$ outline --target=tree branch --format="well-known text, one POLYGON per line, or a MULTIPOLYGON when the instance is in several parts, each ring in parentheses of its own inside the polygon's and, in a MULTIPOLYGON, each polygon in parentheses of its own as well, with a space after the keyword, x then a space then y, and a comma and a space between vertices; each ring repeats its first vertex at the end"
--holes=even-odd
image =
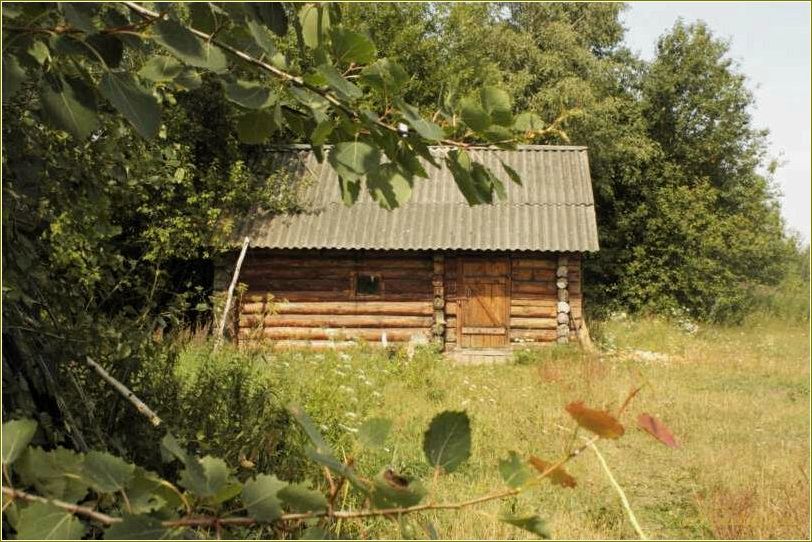
POLYGON ((123 384, 112 376, 101 366, 89 357, 86 357, 87 364, 100 376, 111 385, 133 405, 142 414, 147 417, 154 426, 160 425, 162 421, 154 411, 153 411, 144 403, 131 391, 123 384))
MULTIPOLYGON (((287 83, 293 86, 307 90, 321 96, 336 108, 354 120, 361 120, 358 112, 345 104, 331 92, 306 82, 301 77, 294 75, 250 55, 215 38, 213 34, 208 34, 189 26, 185 26, 189 31, 201 38, 248 63, 260 68, 287 83)), ((125 1, 123 4, 140 16, 151 21, 159 19, 164 15, 148 9, 134 2, 125 1)), ((378 120, 373 123, 383 129, 396 134, 400 134, 396 126, 378 120)), ((465 148, 471 145, 467 143, 443 139, 441 143, 452 146, 465 148)))

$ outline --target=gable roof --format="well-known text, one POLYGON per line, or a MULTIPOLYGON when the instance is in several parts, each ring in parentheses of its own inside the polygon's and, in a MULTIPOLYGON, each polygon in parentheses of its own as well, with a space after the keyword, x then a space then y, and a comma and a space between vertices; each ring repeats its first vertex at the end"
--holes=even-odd
POLYGON ((473 158, 491 169, 505 183, 507 200, 473 207, 468 205, 441 159, 448 147, 433 147, 431 151, 443 166, 439 169, 423 162, 430 179, 415 178, 412 196, 407 203, 392 211, 381 208, 364 189, 354 206, 348 207, 341 202, 338 177, 326 161, 320 164, 306 147, 288 147, 275 150, 273 164, 298 164, 297 174, 311 177, 301 197, 310 211, 297 215, 248 217, 241 229, 241 236, 249 236, 253 247, 288 249, 475 250, 560 251, 598 251, 596 218, 586 148, 569 146, 521 146, 515 150, 476 148, 469 150, 473 158), (517 171, 522 180, 522 185, 511 182, 501 165, 500 160, 517 171))

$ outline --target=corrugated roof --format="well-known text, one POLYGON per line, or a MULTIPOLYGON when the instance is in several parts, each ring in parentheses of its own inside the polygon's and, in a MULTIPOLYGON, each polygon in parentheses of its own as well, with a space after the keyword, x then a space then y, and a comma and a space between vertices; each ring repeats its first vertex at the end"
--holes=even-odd
MULTIPOLYGON (((302 196, 309 211, 303 214, 271 217, 249 217, 240 233, 251 237, 251 246, 280 249, 322 249, 438 250, 443 249, 475 250, 594 251, 598 249, 597 229, 586 148, 563 146, 522 146, 515 150, 476 148, 469 151, 473 158, 491 169, 506 185, 507 199, 490 205, 468 206, 446 167, 436 168, 423 162, 430 179, 415 178, 412 199, 398 209, 387 211, 374 202, 368 193, 362 192, 357 203, 348 208, 341 201, 337 175, 326 162, 320 164, 309 150, 298 148, 282 148, 275 151, 274 163, 299 163, 298 174, 311 176, 302 196), (511 182, 500 164, 500 160, 517 171, 522 180, 522 185, 511 182)), ((449 149, 435 146, 431 152, 441 157, 449 149)))

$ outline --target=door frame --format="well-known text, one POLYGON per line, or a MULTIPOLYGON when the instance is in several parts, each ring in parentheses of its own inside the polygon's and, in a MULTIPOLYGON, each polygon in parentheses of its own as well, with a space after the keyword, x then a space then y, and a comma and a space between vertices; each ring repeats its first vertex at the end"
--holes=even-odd
POLYGON ((459 349, 473 349, 469 347, 462 347, 463 337, 462 331, 466 312, 464 304, 468 302, 466 291, 466 274, 464 273, 465 263, 481 263, 485 261, 494 261, 506 264, 507 271, 505 275, 477 275, 469 276, 470 279, 499 277, 505 279, 505 293, 506 297, 505 308, 505 344, 499 348, 510 348, 510 335, 511 331, 510 322, 512 291, 512 260, 509 255, 499 256, 485 255, 481 256, 475 255, 465 255, 457 258, 457 298, 458 314, 456 320, 456 333, 459 349))

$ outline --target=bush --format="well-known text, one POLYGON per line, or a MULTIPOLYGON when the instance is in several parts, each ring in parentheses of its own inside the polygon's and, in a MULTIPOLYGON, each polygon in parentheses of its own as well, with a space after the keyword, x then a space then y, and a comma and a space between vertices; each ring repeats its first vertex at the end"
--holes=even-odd
MULTIPOLYGON (((298 432, 290 430, 292 422, 279 395, 263 354, 258 351, 240 351, 228 345, 214 353, 210 343, 173 344, 168 355, 152 357, 144 362, 137 377, 131 381, 132 390, 161 417, 167 430, 186 443, 200 456, 211 455, 222 458, 228 463, 259 472, 272 472, 287 479, 301 478, 301 466, 304 460, 298 432)), ((151 468, 160 469, 161 463, 157 444, 164 432, 152 427, 139 415, 131 409, 119 419, 120 429, 116 434, 126 435, 127 441, 124 446, 151 468)))

